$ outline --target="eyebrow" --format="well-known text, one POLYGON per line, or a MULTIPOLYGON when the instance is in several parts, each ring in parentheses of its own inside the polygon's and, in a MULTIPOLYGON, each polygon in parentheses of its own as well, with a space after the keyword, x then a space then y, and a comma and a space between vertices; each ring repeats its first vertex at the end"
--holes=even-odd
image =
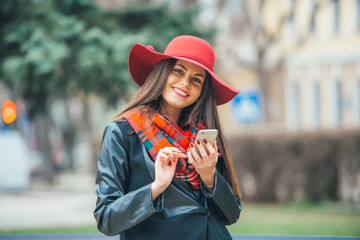
MULTIPOLYGON (((199 73, 195 73, 194 75, 196 76, 200 76, 204 78, 205 80, 205 76, 204 75, 199 73)), ((181 67, 185 70, 187 71, 188 69, 184 66, 181 64, 175 64, 181 67)))

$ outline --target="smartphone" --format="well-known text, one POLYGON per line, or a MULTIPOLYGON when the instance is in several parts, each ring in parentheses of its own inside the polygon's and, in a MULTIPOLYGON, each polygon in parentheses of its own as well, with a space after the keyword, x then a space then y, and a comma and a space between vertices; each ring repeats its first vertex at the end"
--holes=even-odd
MULTIPOLYGON (((203 145, 205 149, 207 149, 203 141, 205 139, 212 145, 213 145, 216 139, 218 134, 218 130, 216 129, 206 129, 204 130, 200 130, 197 135, 196 140, 200 140, 200 141, 203 145)), ((194 144, 195 147, 198 153, 199 153, 199 148, 198 150, 197 144, 194 144)))
POLYGON ((216 129, 206 129, 204 130, 200 130, 197 135, 196 140, 200 140, 202 143, 205 138, 211 145, 213 145, 215 141, 218 134, 218 130, 216 129))

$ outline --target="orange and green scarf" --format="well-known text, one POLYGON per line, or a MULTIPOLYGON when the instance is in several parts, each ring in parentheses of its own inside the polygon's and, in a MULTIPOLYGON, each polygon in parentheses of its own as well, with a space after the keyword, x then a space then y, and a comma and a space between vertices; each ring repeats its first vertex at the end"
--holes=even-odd
MULTIPOLYGON (((160 149, 167 147, 175 147, 185 154, 189 146, 189 144, 195 141, 198 130, 207 128, 204 125, 198 124, 197 128, 192 127, 185 131, 181 129, 161 115, 155 111, 153 118, 149 127, 144 125, 144 123, 148 117, 151 111, 139 110, 125 114, 125 117, 153 159, 155 161, 160 149)), ((187 163, 186 159, 180 158, 178 161, 175 172, 175 177, 190 183, 192 188, 197 190, 200 189, 200 177, 193 165, 187 163)))

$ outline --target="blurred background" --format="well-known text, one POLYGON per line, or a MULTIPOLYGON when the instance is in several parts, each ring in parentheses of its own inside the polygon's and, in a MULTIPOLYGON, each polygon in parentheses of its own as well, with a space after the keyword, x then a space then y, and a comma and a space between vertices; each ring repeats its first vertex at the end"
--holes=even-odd
POLYGON ((206 39, 214 48, 216 56, 215 72, 224 80, 241 91, 230 103, 219 107, 221 119, 230 147, 237 177, 243 196, 244 210, 238 223, 228 228, 234 234, 290 234, 360 236, 360 0, 110 0, 4 0, 0 6, 0 128, 0 233, 25 232, 98 232, 92 214, 96 199, 93 191, 96 173, 96 159, 104 127, 126 104, 138 89, 128 72, 127 59, 130 49, 134 43, 150 44, 161 53, 172 38, 183 34, 193 35, 206 39))

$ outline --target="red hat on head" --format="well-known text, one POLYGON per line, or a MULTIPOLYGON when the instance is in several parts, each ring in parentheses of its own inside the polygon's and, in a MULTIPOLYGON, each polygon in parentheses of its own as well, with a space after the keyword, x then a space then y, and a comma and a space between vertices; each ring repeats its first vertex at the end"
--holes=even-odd
POLYGON ((153 47, 149 45, 147 46, 137 43, 132 48, 129 55, 129 67, 130 73, 136 83, 140 86, 144 84, 149 74, 152 70, 161 60, 173 58, 187 61, 203 68, 211 75, 215 98, 217 105, 221 105, 229 101, 239 93, 239 91, 222 81, 213 71, 215 59, 215 55, 211 46, 205 41, 197 37, 184 35, 186 36, 179 36, 173 39, 168 45, 163 54, 155 51, 153 47))

